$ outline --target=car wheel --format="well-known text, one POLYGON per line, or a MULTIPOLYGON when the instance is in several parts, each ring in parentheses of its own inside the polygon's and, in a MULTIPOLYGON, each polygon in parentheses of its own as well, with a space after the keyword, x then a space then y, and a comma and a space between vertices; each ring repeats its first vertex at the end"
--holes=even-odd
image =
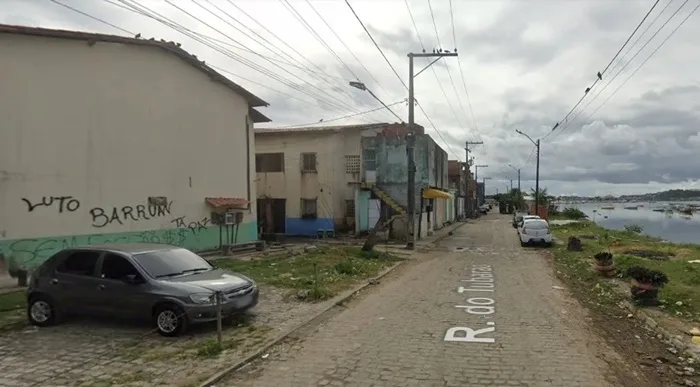
POLYGON ((58 322, 57 315, 58 313, 54 303, 49 297, 42 295, 37 295, 31 297, 27 307, 27 314, 29 322, 33 325, 43 327, 54 325, 58 322))
POLYGON ((184 333, 187 329, 187 318, 183 310, 179 306, 167 304, 157 308, 154 316, 155 324, 159 334, 166 337, 174 337, 184 333))
POLYGON ((552 247, 553 243, 551 242, 547 242, 549 243, 545 243, 545 247, 552 247))

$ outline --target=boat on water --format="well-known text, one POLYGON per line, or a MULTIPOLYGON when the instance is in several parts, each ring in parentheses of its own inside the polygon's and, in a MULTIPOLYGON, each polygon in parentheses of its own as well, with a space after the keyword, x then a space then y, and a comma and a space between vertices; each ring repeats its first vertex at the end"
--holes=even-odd
POLYGON ((652 211, 657 212, 664 212, 668 211, 668 209, 662 208, 652 208, 652 211))
POLYGON ((613 206, 602 206, 601 209, 604 210, 612 210, 616 208, 613 206))
POLYGON ((625 208, 623 209, 630 210, 637 210, 638 208, 638 206, 626 206, 622 208, 625 208))
POLYGON ((689 207, 687 207, 679 210, 680 213, 682 214, 689 215, 693 215, 693 209, 689 207))

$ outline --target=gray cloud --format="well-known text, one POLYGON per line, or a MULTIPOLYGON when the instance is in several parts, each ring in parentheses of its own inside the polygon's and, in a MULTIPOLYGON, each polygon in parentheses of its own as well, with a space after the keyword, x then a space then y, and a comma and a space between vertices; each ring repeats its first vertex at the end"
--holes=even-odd
MULTIPOLYGON (((561 120, 619 48, 650 6, 646 3, 624 0, 559 2, 539 0, 535 1, 458 2, 455 9, 455 30, 460 57, 438 61, 432 69, 416 79, 416 96, 448 144, 444 145, 418 108, 415 117, 447 151, 450 147, 463 161, 465 140, 483 140, 485 144, 472 149, 478 164, 489 164, 479 176, 493 178, 486 186, 503 187, 516 174, 507 164, 522 168, 523 189, 534 185, 535 165, 531 142, 514 132, 519 129, 536 138, 545 137, 556 122, 561 120), (461 79, 460 66, 464 72, 479 130, 473 125, 461 79), (449 102, 445 99, 438 83, 443 86, 449 102)), ((350 55, 313 13, 301 4, 293 3, 346 63, 342 65, 317 42, 286 9, 273 2, 246 2, 237 4, 284 40, 283 44, 229 5, 218 5, 238 20, 275 44, 257 43, 195 5, 182 6, 211 25, 212 29, 164 3, 142 3, 192 30, 225 42, 223 54, 157 22, 97 0, 62 0, 68 5, 144 36, 182 42, 184 48, 208 62, 232 72, 231 78, 272 103, 264 112, 279 126, 331 119, 380 106, 368 93, 349 87, 348 82, 356 76, 388 104, 406 98, 406 91, 344 4, 314 1, 317 8, 353 50, 369 73, 350 55), (259 84, 296 96, 306 103, 259 86, 259 84), (259 65, 277 74, 274 79, 259 72, 259 65), (252 69, 235 58, 235 54, 253 62, 252 69), (278 67, 247 51, 254 51, 274 61, 278 67), (302 56, 296 54, 285 45, 293 46, 302 56)), ((696 36, 700 35, 700 24, 694 16, 620 92, 591 117, 587 118, 692 8, 687 6, 632 64, 562 132, 563 125, 542 142, 541 181, 553 193, 605 194, 692 186, 700 177, 696 164, 700 140, 700 77, 696 71, 700 58, 696 36)), ((403 80, 407 81, 407 52, 420 52, 421 45, 402 2, 364 4, 357 1, 354 7, 403 80)), ((5 23, 121 34, 118 30, 44 0, 4 0, 0 22, 5 23)), ((421 38, 429 51, 438 44, 427 3, 411 0, 411 6, 421 38)), ((453 42, 448 7, 434 7, 442 48, 452 49, 453 42)), ((389 112, 381 111, 338 123, 397 120, 389 112)), ((646 36, 650 36, 677 6, 672 4, 646 36)), ((578 109, 582 108, 602 88, 600 83, 578 109)), ((394 110, 405 118, 405 105, 394 110)), ((616 73, 612 71, 604 77, 606 83, 616 73)), ((416 60, 417 70, 424 61, 416 60)))

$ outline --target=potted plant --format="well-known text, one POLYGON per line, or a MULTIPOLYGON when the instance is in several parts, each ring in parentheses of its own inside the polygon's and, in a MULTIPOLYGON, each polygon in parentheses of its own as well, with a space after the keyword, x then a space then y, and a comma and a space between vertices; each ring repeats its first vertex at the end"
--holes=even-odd
POLYGON ((595 265, 595 270, 605 277, 612 277, 616 275, 616 268, 613 259, 613 255, 609 252, 600 252, 594 255, 595 265))
POLYGON ((662 271, 654 270, 639 266, 633 266, 627 269, 627 275, 632 278, 631 284, 632 286, 630 291, 633 301, 638 304, 643 305, 658 305, 658 294, 659 288, 668 283, 668 278, 662 271))

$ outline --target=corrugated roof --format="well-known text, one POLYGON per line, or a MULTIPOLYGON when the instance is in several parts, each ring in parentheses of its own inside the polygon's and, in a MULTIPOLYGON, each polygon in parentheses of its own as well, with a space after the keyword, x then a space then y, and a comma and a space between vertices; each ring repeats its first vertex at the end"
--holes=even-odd
POLYGON ((382 128, 388 125, 388 123, 375 123, 371 124, 351 125, 325 126, 318 126, 296 127, 261 128, 255 128, 255 134, 280 134, 289 133, 312 132, 337 132, 349 130, 364 130, 378 128, 382 128))
POLYGON ((243 96, 252 107, 269 106, 267 102, 258 97, 241 86, 235 83, 205 64, 205 62, 200 60, 195 56, 190 54, 180 47, 178 43, 163 41, 165 40, 143 39, 86 32, 42 28, 0 24, 0 33, 6 33, 35 36, 80 40, 84 40, 88 42, 103 42, 128 44, 153 47, 157 47, 173 54, 208 75, 212 79, 220 82, 235 92, 243 96))

